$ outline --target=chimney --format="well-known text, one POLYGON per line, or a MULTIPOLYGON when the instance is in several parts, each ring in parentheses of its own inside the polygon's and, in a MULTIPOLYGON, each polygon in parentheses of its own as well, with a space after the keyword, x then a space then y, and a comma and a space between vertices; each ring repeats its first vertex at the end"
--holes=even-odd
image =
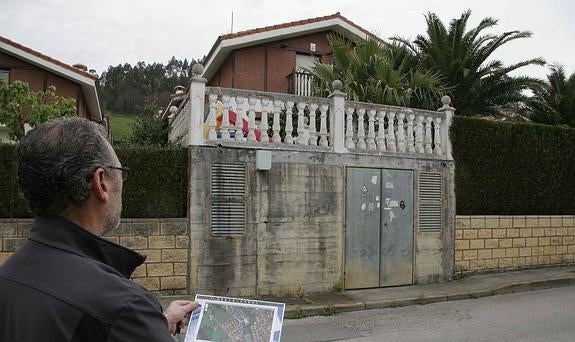
POLYGON ((72 66, 85 72, 89 71, 88 70, 88 69, 86 65, 79 63, 75 64, 72 66))

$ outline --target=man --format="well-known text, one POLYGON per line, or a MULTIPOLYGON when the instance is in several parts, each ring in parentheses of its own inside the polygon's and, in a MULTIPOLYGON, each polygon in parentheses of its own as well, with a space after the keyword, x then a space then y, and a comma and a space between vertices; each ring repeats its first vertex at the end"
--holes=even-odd
POLYGON ((144 256, 99 237, 118 226, 122 207, 122 188, 128 169, 122 166, 99 124, 78 118, 61 118, 41 125, 28 133, 18 146, 19 165, 18 172, 20 186, 32 212, 36 215, 28 240, 0 267, 0 342, 53 341, 174 341, 171 336, 197 304, 191 301, 173 301, 164 313, 155 297, 128 277, 144 260, 144 256))

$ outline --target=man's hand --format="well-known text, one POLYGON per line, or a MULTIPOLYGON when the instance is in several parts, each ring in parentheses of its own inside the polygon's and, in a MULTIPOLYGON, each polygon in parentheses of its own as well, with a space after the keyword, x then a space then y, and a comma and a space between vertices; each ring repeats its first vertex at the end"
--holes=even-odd
POLYGON ((193 301, 181 300, 172 301, 164 313, 164 314, 167 319, 168 323, 168 327, 170 334, 174 334, 177 330, 187 324, 186 320, 189 313, 193 311, 197 307, 197 303, 193 301))

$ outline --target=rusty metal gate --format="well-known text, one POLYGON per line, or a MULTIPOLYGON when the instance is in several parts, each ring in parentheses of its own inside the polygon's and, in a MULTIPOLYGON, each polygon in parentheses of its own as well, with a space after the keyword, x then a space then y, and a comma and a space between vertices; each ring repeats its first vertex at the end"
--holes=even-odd
POLYGON ((345 285, 346 289, 380 287, 413 284, 413 172, 404 170, 359 168, 347 168, 347 177, 345 253, 345 285))

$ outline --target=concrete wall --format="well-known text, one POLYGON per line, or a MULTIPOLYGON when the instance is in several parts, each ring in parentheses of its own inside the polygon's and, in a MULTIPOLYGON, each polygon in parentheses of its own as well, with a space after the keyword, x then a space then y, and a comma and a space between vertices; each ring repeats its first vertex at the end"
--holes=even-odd
MULTIPOLYGON (((234 295, 294 294, 302 291, 309 292, 330 290, 344 279, 345 178, 347 166, 414 170, 414 180, 420 171, 435 171, 443 173, 444 184, 453 184, 453 164, 443 161, 373 156, 357 154, 341 154, 317 152, 311 146, 309 152, 272 150, 272 168, 268 171, 255 171, 255 150, 227 148, 211 146, 191 147, 190 214, 190 279, 192 292, 234 295), (213 237, 210 229, 210 195, 211 165, 215 162, 232 162, 246 164, 246 231, 242 237, 213 237)), ((445 186, 444 223, 441 233, 426 233, 415 231, 416 247, 414 265, 414 278, 416 283, 450 280, 453 273, 453 247, 454 225, 453 186, 445 186)))
MULTIPOLYGON (((189 264, 188 260, 189 234, 188 236, 188 218, 180 218, 176 219, 122 219, 120 226, 105 236, 106 238, 147 256, 146 262, 135 270, 132 279, 157 294, 164 295, 180 295, 189 294, 188 279, 189 264)), ((27 239, 33 219, 0 219, 0 265, 27 239)))
POLYGON ((457 216, 456 223, 455 258, 455 273, 469 273, 491 271, 501 271, 541 266, 571 264, 575 262, 575 229, 574 216, 457 216))

